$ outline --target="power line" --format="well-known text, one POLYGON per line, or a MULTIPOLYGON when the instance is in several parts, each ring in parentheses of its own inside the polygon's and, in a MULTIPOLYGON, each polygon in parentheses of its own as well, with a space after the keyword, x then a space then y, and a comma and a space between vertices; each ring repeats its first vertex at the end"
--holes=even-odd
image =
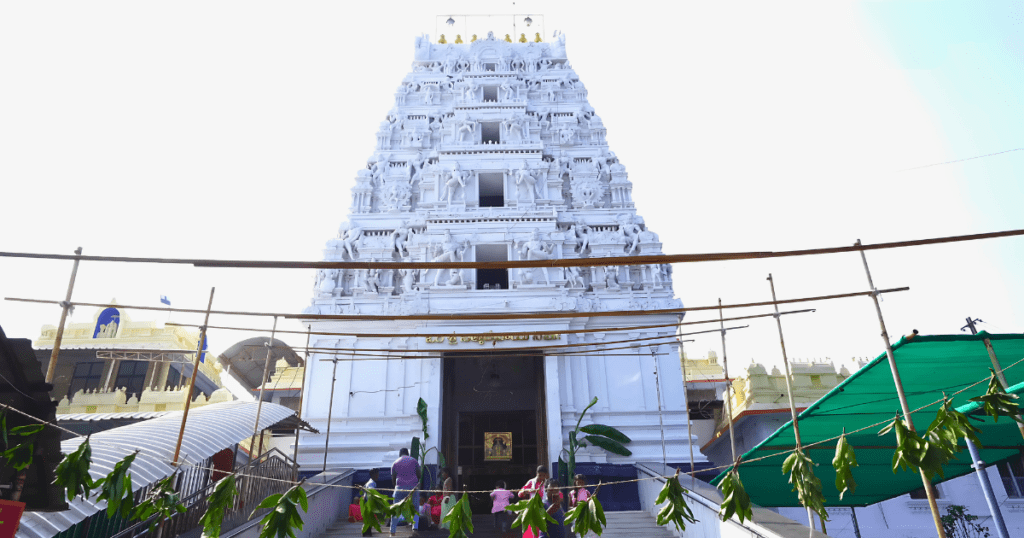
POLYGON ((994 153, 982 155, 955 160, 914 167, 898 170, 895 172, 897 173, 933 167, 979 159, 1003 154, 1018 151, 1024 150, 1024 148, 1013 148, 1015 149, 1006 150, 994 153))

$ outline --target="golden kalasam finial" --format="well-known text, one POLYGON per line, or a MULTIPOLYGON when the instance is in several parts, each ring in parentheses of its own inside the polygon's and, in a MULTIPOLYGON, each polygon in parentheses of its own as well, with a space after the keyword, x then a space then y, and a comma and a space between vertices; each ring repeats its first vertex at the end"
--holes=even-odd
POLYGON ((443 33, 442 35, 441 33, 440 38, 438 41, 439 44, 448 44, 443 33))
POLYGON ((477 35, 473 33, 470 41, 471 43, 476 41, 477 39, 477 35))
POLYGON ((539 32, 538 32, 534 35, 536 36, 534 42, 540 43, 542 40, 541 36, 539 32))
POLYGON ((457 34, 456 38, 454 42, 454 43, 459 44, 463 43, 463 41, 460 34, 457 34))
POLYGON ((521 33, 521 37, 519 38, 519 42, 522 43, 527 43, 528 41, 525 36, 525 33, 521 33))
POLYGON ((506 34, 504 40, 507 42, 511 43, 512 41, 509 34, 506 34))

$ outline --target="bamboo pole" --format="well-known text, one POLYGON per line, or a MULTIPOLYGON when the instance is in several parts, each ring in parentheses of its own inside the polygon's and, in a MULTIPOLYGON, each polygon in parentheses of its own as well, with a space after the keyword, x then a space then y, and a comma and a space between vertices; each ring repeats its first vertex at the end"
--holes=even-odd
MULTIPOLYGON (((777 305, 775 305, 775 318, 777 323, 784 366, 785 376, 785 382, 793 427, 796 447, 797 451, 802 451, 802 444, 799 429, 798 419, 795 407, 791 377, 791 373, 785 346, 780 314, 777 305)), ((769 281, 772 295, 772 301, 776 300, 773 276, 769 273, 767 280, 769 281)), ((805 507, 807 512, 809 525, 812 529, 814 525, 812 512, 809 507, 805 507)), ((824 530, 824 524, 822 521, 822 527, 824 530)))
POLYGON ((690 459, 690 465, 691 489, 694 485, 695 479, 695 464, 693 448, 692 422, 689 415, 689 398, 686 374, 686 359, 684 349, 684 343, 695 341, 691 339, 689 340, 680 340, 680 356, 682 368, 682 375, 684 387, 684 408, 686 416, 687 424, 688 443, 690 459))
POLYGON ((62 311, 50 359, 45 377, 45 383, 52 383, 54 375, 67 317, 70 309, 74 306, 71 302, 72 294, 80 261, 82 251, 82 247, 78 247, 75 251, 75 256, 72 270, 66 294, 65 300, 61 303, 62 311))
POLYGON ((732 411, 731 384, 728 373, 726 345, 726 330, 724 324, 723 310, 721 309, 722 303, 719 297, 720 328, 722 345, 723 372, 726 387, 725 394, 725 401, 727 418, 728 420, 731 454, 733 463, 737 461, 734 430, 732 411))
POLYGON ((206 336, 206 324, 209 320, 215 289, 216 288, 212 287, 204 321, 204 325, 200 329, 200 335, 192 374, 190 378, 189 386, 185 396, 184 406, 181 424, 172 461, 172 465, 177 466, 180 450, 192 399, 192 393, 194 389, 196 379, 199 374, 199 367, 203 352, 206 336))
MULTIPOLYGON (((304 394, 305 380, 308 373, 309 346, 310 340, 311 324, 307 332, 307 339, 303 362, 303 370, 302 379, 300 387, 299 403, 296 415, 301 420, 304 401, 304 394)), ((293 454, 293 461, 295 464, 295 481, 298 477, 298 459, 299 437, 299 428, 297 424, 295 435, 295 444, 293 454)))
MULTIPOLYGON (((250 461, 252 458, 252 450, 259 427, 264 394, 269 374, 269 369, 272 356, 273 344, 276 333, 276 327, 278 319, 275 315, 274 319, 272 333, 270 341, 267 345, 267 355, 265 361, 265 365, 260 387, 256 418, 254 424, 253 439, 250 445, 250 461)), ((260 451, 262 451, 262 432, 260 435, 260 451)))
POLYGON ((327 469, 327 465, 330 433, 333 409, 333 404, 336 381, 336 373, 338 362, 336 355, 333 364, 332 381, 328 412, 325 440, 324 461, 324 473, 327 469))
MULTIPOLYGON (((988 352, 995 374, 1005 389, 1010 386, 1005 377, 1003 371, 996 355, 990 339, 984 337, 983 342, 988 352)), ((1024 436, 1024 423, 1018 421, 1017 426, 1023 438, 1024 436)), ((1019 414, 1016 418, 1020 418, 1019 414)))
MULTIPOLYGON (((911 412, 902 383, 878 299, 878 294, 872 290, 871 296, 881 328, 881 334, 885 347, 888 361, 906 425, 911 431, 916 431, 912 421, 911 412)), ((922 481, 938 536, 940 538, 946 538, 936 500, 936 494, 933 485, 924 471, 919 469, 922 481)), ((862 249, 860 253, 870 289, 875 290, 865 253, 862 249)), ((858 248, 861 244, 859 238, 855 244, 858 248)))
MULTIPOLYGON (((399 269, 403 268, 420 269, 526 268, 531 267, 588 267, 615 265, 639 265, 771 258, 842 253, 856 251, 889 249, 1017 236, 1024 236, 1024 229, 994 232, 862 245, 781 251, 752 251, 748 252, 648 255, 619 257, 567 258, 544 260, 518 260, 483 262, 393 262, 359 261, 340 262, 323 261, 319 262, 252 260, 226 260, 171 258, 150 258, 115 256, 88 256, 81 259, 89 261, 140 263, 185 264, 200 267, 283 269, 399 269)), ((75 259, 69 255, 10 252, 0 252, 0 257, 40 259, 75 259)))

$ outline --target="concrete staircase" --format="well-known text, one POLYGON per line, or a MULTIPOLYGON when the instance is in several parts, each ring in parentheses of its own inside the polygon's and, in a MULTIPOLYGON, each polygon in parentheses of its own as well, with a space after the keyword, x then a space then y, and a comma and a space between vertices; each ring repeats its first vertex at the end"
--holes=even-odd
MULTIPOLYGON (((657 525, 655 519, 644 511, 624 511, 620 512, 605 512, 608 525, 601 538, 631 538, 635 537, 656 538, 669 538, 674 536, 669 529, 657 525)), ((361 536, 361 523, 349 523, 344 519, 340 519, 318 537, 320 538, 344 538, 361 536)), ((475 529, 474 538, 498 538, 502 535, 493 528, 493 518, 489 515, 474 515, 473 520, 475 529)), ((398 527, 398 537, 446 538, 449 534, 446 530, 413 533, 409 526, 398 527)), ((385 527, 383 533, 374 533, 374 536, 389 537, 389 529, 385 527)), ((514 529, 512 536, 521 536, 523 532, 519 529, 514 529)))

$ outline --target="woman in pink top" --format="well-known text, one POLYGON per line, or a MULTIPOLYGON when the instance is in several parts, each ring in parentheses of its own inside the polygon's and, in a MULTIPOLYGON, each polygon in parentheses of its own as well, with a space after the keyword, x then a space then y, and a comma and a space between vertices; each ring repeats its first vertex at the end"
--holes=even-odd
POLYGON ((512 513, 505 509, 514 499, 516 495, 506 489, 506 484, 503 480, 496 483, 496 489, 489 494, 493 500, 492 511, 494 518, 494 528, 499 529, 503 536, 508 536, 512 519, 512 513))

